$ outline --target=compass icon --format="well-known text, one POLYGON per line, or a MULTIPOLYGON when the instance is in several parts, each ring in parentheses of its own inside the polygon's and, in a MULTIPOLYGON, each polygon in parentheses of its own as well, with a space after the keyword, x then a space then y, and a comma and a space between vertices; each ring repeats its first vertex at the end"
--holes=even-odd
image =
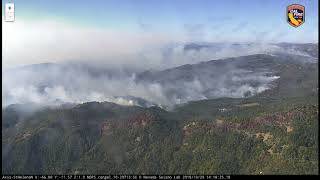
POLYGON ((4 5, 6 6, 5 10, 5 21, 8 22, 13 22, 14 20, 14 4, 12 3, 8 3, 4 5))

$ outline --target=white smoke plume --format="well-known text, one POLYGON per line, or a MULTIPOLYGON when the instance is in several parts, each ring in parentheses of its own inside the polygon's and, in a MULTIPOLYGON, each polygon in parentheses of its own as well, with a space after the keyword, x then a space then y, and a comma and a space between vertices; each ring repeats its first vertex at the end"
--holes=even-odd
MULTIPOLYGON (((3 102, 2 106, 18 103, 27 103, 31 102, 41 104, 47 104, 52 105, 66 103, 81 103, 93 101, 101 102, 106 101, 122 105, 127 105, 150 106, 157 105, 161 107, 171 107, 177 104, 185 103, 191 101, 213 98, 224 97, 244 97, 246 93, 253 95, 261 92, 272 87, 268 84, 279 77, 274 76, 267 76, 268 72, 250 72, 239 69, 231 70, 222 74, 218 74, 214 77, 210 77, 210 74, 203 73, 189 80, 170 81, 168 80, 161 81, 143 80, 149 76, 143 76, 143 72, 139 77, 135 76, 139 72, 120 72, 122 70, 112 69, 110 73, 109 69, 98 69, 85 65, 59 64, 39 64, 36 65, 12 69, 4 71, 3 76, 3 89, 2 94, 3 102), (248 82, 255 82, 259 85, 253 86, 248 82)), ((160 79, 164 76, 160 73, 166 73, 159 70, 160 74, 156 79, 160 79)))

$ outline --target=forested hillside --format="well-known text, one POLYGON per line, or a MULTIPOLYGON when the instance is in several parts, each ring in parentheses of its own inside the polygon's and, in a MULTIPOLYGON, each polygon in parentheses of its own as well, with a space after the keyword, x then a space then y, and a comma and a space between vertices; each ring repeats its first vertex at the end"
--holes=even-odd
POLYGON ((80 104, 71 104, 62 106, 39 106, 32 104, 11 105, 3 109, 2 132, 2 174, 9 174, 154 174, 318 174, 318 63, 305 62, 301 63, 287 61, 279 63, 275 60, 268 61, 269 55, 266 60, 255 66, 270 66, 280 78, 272 82, 272 88, 256 95, 242 98, 222 98, 194 101, 178 105, 171 110, 166 110, 156 106, 152 107, 123 106, 108 102, 91 102, 80 104))

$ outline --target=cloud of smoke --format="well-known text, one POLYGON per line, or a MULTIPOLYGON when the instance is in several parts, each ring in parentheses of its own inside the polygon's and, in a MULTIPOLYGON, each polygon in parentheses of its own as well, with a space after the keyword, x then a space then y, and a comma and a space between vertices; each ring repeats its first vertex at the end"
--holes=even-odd
MULTIPOLYGON (((38 63, 51 61, 58 62, 54 64, 43 64, 4 70, 3 77, 3 107, 9 104, 33 102, 41 104, 81 103, 91 101, 108 101, 124 105, 132 105, 149 106, 156 105, 169 107, 178 104, 196 100, 223 97, 242 97, 259 93, 269 88, 271 82, 279 77, 273 76, 267 76, 268 72, 247 72, 236 67, 227 67, 220 69, 213 66, 200 68, 195 71, 181 66, 188 64, 197 64, 205 61, 256 54, 268 54, 287 53, 307 56, 309 51, 303 52, 293 47, 286 45, 259 43, 186 43, 184 38, 176 34, 171 35, 151 32, 152 26, 141 23, 140 25, 146 33, 137 32, 127 33, 90 28, 77 28, 61 23, 53 22, 27 23, 17 22, 4 28, 6 35, 4 42, 4 64, 11 62, 18 64, 38 63), (148 74, 141 73, 149 70, 157 75, 152 78, 148 78, 148 74), (26 29, 21 31, 17 29, 26 29)), ((185 27, 187 36, 205 36, 205 28, 201 24, 195 25, 186 24, 185 27)))
POLYGON ((178 69, 170 69, 174 74, 163 71, 155 71, 156 75, 151 78, 143 73, 132 72, 128 73, 113 69, 119 74, 110 73, 107 69, 97 69, 87 65, 57 64, 41 64, 32 66, 13 69, 4 72, 3 81, 3 106, 18 103, 27 103, 31 102, 41 104, 54 105, 66 103, 81 103, 93 101, 103 102, 104 101, 113 102, 117 104, 126 105, 150 106, 157 105, 161 107, 172 107, 177 104, 185 103, 191 101, 213 98, 226 97, 245 97, 247 93, 254 95, 270 88, 269 83, 278 78, 274 76, 267 76, 268 72, 250 72, 232 67, 224 68, 224 74, 214 68, 206 69, 202 69, 201 72, 191 70, 189 73, 194 75, 189 78, 184 78, 185 71, 178 69), (169 78, 177 78, 173 81, 169 78))

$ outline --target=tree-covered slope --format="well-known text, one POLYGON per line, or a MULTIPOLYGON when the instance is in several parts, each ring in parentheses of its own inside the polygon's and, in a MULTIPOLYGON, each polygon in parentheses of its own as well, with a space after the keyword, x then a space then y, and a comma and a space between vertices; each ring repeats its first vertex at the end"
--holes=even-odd
MULTIPOLYGON (((145 108, 134 106, 123 106, 107 102, 90 102, 82 104, 50 107, 40 107, 30 104, 8 106, 2 110, 2 174, 148 174, 276 174, 318 174, 318 64, 307 62, 291 62, 287 60, 280 63, 267 56, 265 61, 254 61, 257 67, 271 67, 280 78, 272 82, 272 88, 257 95, 244 98, 224 98, 195 101, 179 105, 169 111, 156 107, 145 108)), ((246 69, 254 68, 253 63, 248 63, 246 69)))

